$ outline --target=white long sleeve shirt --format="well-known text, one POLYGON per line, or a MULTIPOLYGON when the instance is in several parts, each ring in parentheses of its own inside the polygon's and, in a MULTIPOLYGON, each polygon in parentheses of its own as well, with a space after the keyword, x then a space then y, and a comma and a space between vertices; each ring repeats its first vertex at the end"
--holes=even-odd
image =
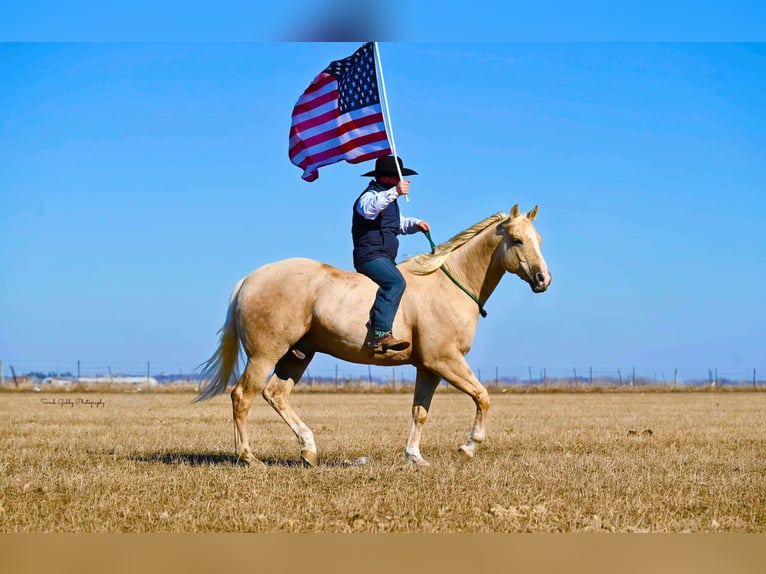
MULTIPOLYGON (((387 207, 399 197, 394 186, 388 190, 380 191, 369 190, 361 195, 355 206, 356 211, 359 215, 368 220, 373 220, 387 207)), ((405 217, 400 214, 400 226, 399 230, 401 234, 412 234, 420 231, 419 225, 422 220, 412 217, 405 217)))

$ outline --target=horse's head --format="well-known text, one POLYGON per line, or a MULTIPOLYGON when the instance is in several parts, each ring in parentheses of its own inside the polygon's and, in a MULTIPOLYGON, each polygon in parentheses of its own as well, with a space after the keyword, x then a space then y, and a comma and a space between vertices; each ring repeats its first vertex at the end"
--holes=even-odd
POLYGON ((537 205, 526 214, 520 214, 519 208, 517 204, 511 208, 509 219, 499 225, 499 232, 504 235, 500 247, 500 254, 505 270, 517 275, 529 284, 532 290, 536 293, 544 292, 549 286, 551 282, 551 276, 541 250, 542 239, 532 223, 536 216, 538 209, 537 205))

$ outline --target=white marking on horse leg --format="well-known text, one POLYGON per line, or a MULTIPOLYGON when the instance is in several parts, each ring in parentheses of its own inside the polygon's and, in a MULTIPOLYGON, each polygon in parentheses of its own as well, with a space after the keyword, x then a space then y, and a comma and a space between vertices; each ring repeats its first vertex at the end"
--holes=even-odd
POLYGON ((305 465, 313 467, 318 465, 318 460, 317 449, 313 432, 311 430, 307 425, 298 419, 297 424, 291 426, 298 439, 301 449, 301 458, 305 465))
POLYGON ((486 414, 489 408, 489 397, 487 391, 480 384, 481 390, 474 399, 477 409, 473 427, 467 437, 466 443, 459 447, 459 453, 463 461, 472 459, 478 447, 486 438, 486 431, 485 422, 486 414))
POLYGON ((314 435, 310 428, 306 424, 301 421, 300 420, 294 429, 293 429, 297 437, 302 450, 308 450, 316 453, 316 445, 314 435))
POLYGON ((476 413, 473 426, 468 434, 466 443, 459 447, 458 452, 463 460, 469 460, 474 456, 479 444, 485 440, 486 435, 485 420, 490 404, 489 396, 486 389, 475 376, 462 355, 458 357, 454 357, 441 367, 442 376, 456 388, 471 396, 476 406, 476 413))
POLYGON ((441 377, 425 368, 419 367, 417 372, 410 429, 407 442, 405 447, 404 458, 407 462, 420 466, 427 466, 431 465, 422 456, 420 450, 420 442, 423 428, 426 422, 431 401, 441 377))
POLYGON ((420 450, 420 443, 422 430, 427 418, 427 411, 422 405, 415 405, 412 410, 412 419, 408 439, 405 448, 404 457, 407 462, 420 466, 426 466, 431 465, 422 456, 420 450))
POLYGON ((291 379, 281 379, 275 373, 263 391, 263 396, 289 426, 298 440, 301 450, 301 460, 308 466, 316 466, 318 462, 317 449, 313 432, 300 418, 290 405, 288 401, 289 394, 294 384, 291 379))

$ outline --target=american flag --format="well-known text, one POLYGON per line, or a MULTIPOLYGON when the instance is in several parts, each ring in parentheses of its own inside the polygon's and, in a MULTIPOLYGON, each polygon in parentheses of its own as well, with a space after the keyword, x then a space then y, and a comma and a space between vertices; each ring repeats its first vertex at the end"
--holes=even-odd
POLYGON ((352 55, 342 60, 334 61, 314 79, 298 100, 293 110, 289 146, 289 156, 292 163, 304 170, 302 178, 308 182, 318 179, 318 168, 343 160, 353 164, 391 154, 379 97, 374 57, 374 46, 371 42, 365 44, 352 55))

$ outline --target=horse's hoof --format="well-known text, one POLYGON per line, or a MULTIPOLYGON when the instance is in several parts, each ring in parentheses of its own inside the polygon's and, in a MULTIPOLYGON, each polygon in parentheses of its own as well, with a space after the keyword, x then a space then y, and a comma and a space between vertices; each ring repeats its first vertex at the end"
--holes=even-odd
POLYGON ((474 455, 471 448, 470 449, 464 445, 458 448, 458 452, 461 462, 467 462, 473 459, 474 455))
POLYGON ((316 467, 318 464, 318 457, 317 453, 311 451, 303 450, 301 452, 301 461, 305 467, 316 467))
POLYGON ((405 454, 404 458, 406 462, 415 467, 420 468, 430 467, 431 463, 429 462, 420 455, 414 456, 409 455, 405 454))
POLYGON ((264 462, 256 458, 253 454, 249 452, 249 451, 238 456, 238 462, 250 467, 262 467, 266 466, 264 462))

